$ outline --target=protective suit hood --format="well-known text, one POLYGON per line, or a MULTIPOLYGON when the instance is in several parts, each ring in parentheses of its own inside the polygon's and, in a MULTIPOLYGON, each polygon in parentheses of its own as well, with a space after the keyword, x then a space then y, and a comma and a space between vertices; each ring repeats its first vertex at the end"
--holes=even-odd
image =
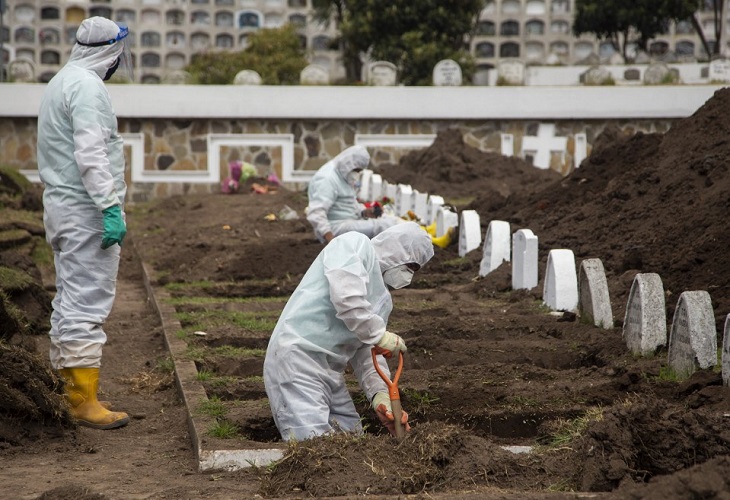
MULTIPOLYGON (((107 72, 114 64, 118 58, 122 57, 124 49, 124 43, 110 43, 102 46, 94 47, 86 46, 76 42, 72 49, 69 63, 95 72, 102 80, 107 72)), ((121 29, 119 25, 108 19, 96 16, 84 20, 79 27, 76 34, 76 40, 84 44, 93 44, 116 39, 120 33, 121 29)))
POLYGON ((335 164, 335 169, 343 179, 347 179, 349 173, 356 169, 365 169, 369 164, 370 160, 370 156, 366 148, 360 145, 355 145, 343 151, 332 160, 335 164))
POLYGON ((397 266, 410 263, 416 263, 422 267, 434 256, 433 246, 429 234, 415 222, 407 222, 392 226, 379 234, 371 240, 379 262, 381 273, 397 266))

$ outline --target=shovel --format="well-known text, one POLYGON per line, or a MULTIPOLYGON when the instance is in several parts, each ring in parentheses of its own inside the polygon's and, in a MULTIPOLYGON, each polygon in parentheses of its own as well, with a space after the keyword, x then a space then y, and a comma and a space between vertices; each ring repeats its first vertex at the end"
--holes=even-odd
POLYGON ((399 351, 399 363, 393 380, 391 381, 380 368, 376 358, 376 350, 374 347, 371 352, 375 369, 387 386, 394 418, 396 439, 399 441, 405 437, 405 428, 401 421, 402 415, 402 407, 400 399, 399 389, 397 384, 401 374, 403 366, 403 353, 399 351))

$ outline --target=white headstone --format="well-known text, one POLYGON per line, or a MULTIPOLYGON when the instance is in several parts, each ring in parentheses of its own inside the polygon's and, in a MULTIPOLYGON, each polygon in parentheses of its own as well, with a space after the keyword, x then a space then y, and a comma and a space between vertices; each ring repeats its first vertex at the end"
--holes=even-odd
POLYGON ((483 253, 480 265, 479 276, 485 276, 499 267, 505 261, 510 262, 510 227, 509 222, 496 220, 491 220, 487 229, 483 247, 483 253))
POLYGON ((717 365, 717 346, 713 307, 709 293, 705 291, 685 291, 680 296, 674 315, 669 339, 668 356, 668 365, 680 379, 688 378, 698 369, 706 369, 717 365))
POLYGON ((512 238, 512 288, 516 290, 521 289, 530 289, 535 288, 538 284, 538 239, 530 229, 522 229, 515 232, 512 238))
POLYGON ((594 66, 587 70, 583 75, 583 83, 586 85, 603 85, 609 81, 610 81, 612 77, 610 72, 606 68, 599 66, 594 66))
POLYGON ((371 194, 371 179, 373 175, 373 171, 369 169, 365 169, 361 171, 360 184, 360 188, 358 194, 358 200, 365 202, 370 202, 374 200, 371 194))
POLYGON ((582 162, 587 156, 587 135, 584 133, 579 133, 574 135, 574 151, 573 156, 574 164, 574 168, 578 168, 582 162))
POLYGON ((395 205, 396 194, 397 196, 397 184, 391 184, 384 180, 383 186, 384 196, 388 198, 395 205))
POLYGON ((448 208, 440 205, 437 212, 436 225, 436 236, 439 237, 444 235, 453 227, 458 227, 458 214, 448 208))
POLYGON ((368 76, 367 81, 369 85, 378 86, 395 86, 397 82, 397 70, 395 64, 385 61, 377 61, 372 63, 368 67, 368 76))
POLYGON ((429 196, 428 193, 422 193, 416 190, 414 193, 414 211, 420 222, 427 225, 428 215, 428 200, 429 196))
POLYGON ((453 60, 449 59, 439 61, 434 67, 432 77, 434 86, 462 86, 462 73, 460 65, 453 60))
POLYGON ((579 309, 583 318, 593 325, 606 329, 613 329, 613 318, 608 286, 604 268, 601 259, 586 259, 581 262, 579 276, 579 309))
POLYGON ((397 216, 401 217, 407 214, 408 211, 412 209, 413 205, 413 188, 409 185, 399 184, 396 186, 395 203, 395 211, 397 216))
POLYGON ((542 169, 546 169, 550 168, 551 158, 553 152, 562 154, 562 163, 565 163, 564 157, 567 147, 567 137, 555 137, 555 124, 539 124, 537 136, 524 136, 522 140, 522 145, 521 154, 524 159, 528 153, 533 153, 533 165, 538 168, 542 169))
POLYGON ((255 71, 251 70, 242 70, 235 75, 233 83, 237 85, 262 85, 262 79, 260 75, 255 71))
POLYGON ((525 65, 523 62, 516 60, 504 60, 499 63, 497 70, 497 78, 498 84, 507 85, 523 85, 525 77, 525 65))
POLYGON ((11 61, 8 65, 7 72, 11 81, 17 83, 32 83, 36 81, 35 72, 35 66, 32 61, 23 57, 21 57, 11 61))
POLYGON ((711 82, 730 82, 730 61, 726 59, 722 58, 714 59, 709 63, 709 72, 708 77, 711 82))
POLYGON ((730 314, 727 314, 724 326, 722 354, 721 356, 723 385, 727 387, 730 386, 730 314))
POLYGON ((167 73, 163 78, 161 82, 165 84, 180 85, 188 84, 192 82, 192 77, 190 73, 186 71, 182 70, 174 70, 167 73))
POLYGON ((383 182, 381 174, 372 174, 370 178, 370 195, 373 201, 380 201, 383 196, 383 182))
POLYGON ((461 218, 459 228, 459 245, 458 252, 460 257, 464 257, 469 252, 479 247, 481 243, 481 233, 480 218, 478 214, 475 210, 463 210, 461 213, 461 218))
POLYGON ((436 195, 430 195, 428 200, 427 209, 427 217, 426 221, 428 225, 429 225, 436 221, 437 216, 439 207, 443 205, 444 201, 443 197, 436 195))
POLYGON ((651 63, 644 73, 644 83, 648 85, 656 85, 666 83, 671 74, 669 66, 664 63, 651 63))
POLYGON ((660 276, 655 273, 639 273, 634 277, 626 307, 623 328, 623 338, 632 354, 647 356, 653 355, 658 347, 666 345, 667 337, 665 299, 663 286, 660 276))
POLYGON ((329 85, 329 74, 327 70, 321 66, 314 64, 310 64, 303 69, 300 74, 300 81, 301 85, 329 85))
POLYGON ((504 156, 514 156, 514 138, 513 134, 500 133, 501 147, 501 154, 504 156))
POLYGON ((549 308, 555 311, 572 311, 576 309, 578 302, 578 289, 576 268, 574 255, 572 250, 568 249, 554 249, 549 251, 543 291, 543 301, 549 308))

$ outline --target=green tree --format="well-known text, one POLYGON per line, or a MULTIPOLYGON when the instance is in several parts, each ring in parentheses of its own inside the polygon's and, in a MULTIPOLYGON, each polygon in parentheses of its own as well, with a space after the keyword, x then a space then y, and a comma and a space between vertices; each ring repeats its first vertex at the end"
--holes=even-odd
POLYGON ((465 39, 473 31, 478 14, 483 4, 482 0, 357 0, 313 0, 317 20, 335 19, 341 34, 338 41, 345 58, 348 80, 359 79, 360 58, 364 53, 372 60, 387 60, 398 66, 400 81, 407 85, 430 85, 433 67, 441 59, 453 59, 461 64, 464 77, 468 80, 474 69, 474 62, 465 46, 465 39))
MULTIPOLYGON (((714 4, 716 24, 716 39, 719 39, 722 27, 722 0, 576 0, 576 11, 573 24, 573 32, 577 37, 584 33, 593 33, 600 39, 610 41, 626 58, 628 43, 635 43, 646 52, 649 40, 667 31, 671 21, 691 20, 708 54, 712 52, 696 17, 696 13, 705 2, 714 4)), ((715 44, 715 54, 719 49, 719 44, 715 44)))
POLYGON ((287 25, 276 29, 263 29, 251 34, 248 45, 244 51, 208 52, 196 54, 186 69, 192 76, 195 82, 201 84, 231 84, 236 74, 243 69, 250 69, 259 73, 265 85, 294 85, 299 83, 300 73, 307 63, 294 27, 287 25))

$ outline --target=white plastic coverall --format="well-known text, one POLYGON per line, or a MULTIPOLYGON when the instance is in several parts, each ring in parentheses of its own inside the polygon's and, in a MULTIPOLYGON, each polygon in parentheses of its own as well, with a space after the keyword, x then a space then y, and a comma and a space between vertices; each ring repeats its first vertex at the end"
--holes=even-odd
MULTIPOLYGON (((391 296, 383 281, 382 274, 389 269, 408 263, 426 264, 434 254, 430 236, 414 222, 403 222, 384 231, 371 240, 361 233, 351 232, 333 239, 317 257, 284 308, 270 339, 264 365, 264 381, 275 422, 284 440, 302 440, 337 430, 362 431, 360 420, 345 383, 344 372, 349 362, 369 401, 378 392, 387 392, 387 387, 374 368, 370 350, 383 336, 392 306, 391 296)), ((384 372, 390 374, 384 358, 378 355, 378 361, 384 372)))
MULTIPOLYGON (((68 62, 48 84, 41 103, 38 120, 38 139, 37 150, 39 175, 45 187, 43 198, 46 236, 53 249, 56 273, 56 294, 52 304, 50 360, 53 368, 99 367, 106 336, 102 326, 111 311, 114 299, 120 252, 118 244, 102 251, 103 218, 102 210, 123 203, 126 192, 124 177, 125 165, 122 140, 117 131, 117 122, 108 92, 102 79, 123 50, 120 43, 97 47, 86 47, 75 43, 68 62)), ((119 26, 107 19, 97 17, 84 20, 77 32, 77 40, 87 43, 114 39, 120 31, 119 26)))
POLYGON ((361 214, 365 206, 357 201, 357 195, 354 187, 346 181, 348 176, 354 169, 364 169, 369 165, 370 157, 365 147, 357 145, 346 149, 319 169, 312 178, 308 186, 308 197, 307 218, 314 230, 315 236, 323 243, 325 233, 331 232, 336 236, 351 231, 357 231, 371 238, 388 228, 402 221, 399 217, 384 215, 378 218, 363 218, 361 214))

